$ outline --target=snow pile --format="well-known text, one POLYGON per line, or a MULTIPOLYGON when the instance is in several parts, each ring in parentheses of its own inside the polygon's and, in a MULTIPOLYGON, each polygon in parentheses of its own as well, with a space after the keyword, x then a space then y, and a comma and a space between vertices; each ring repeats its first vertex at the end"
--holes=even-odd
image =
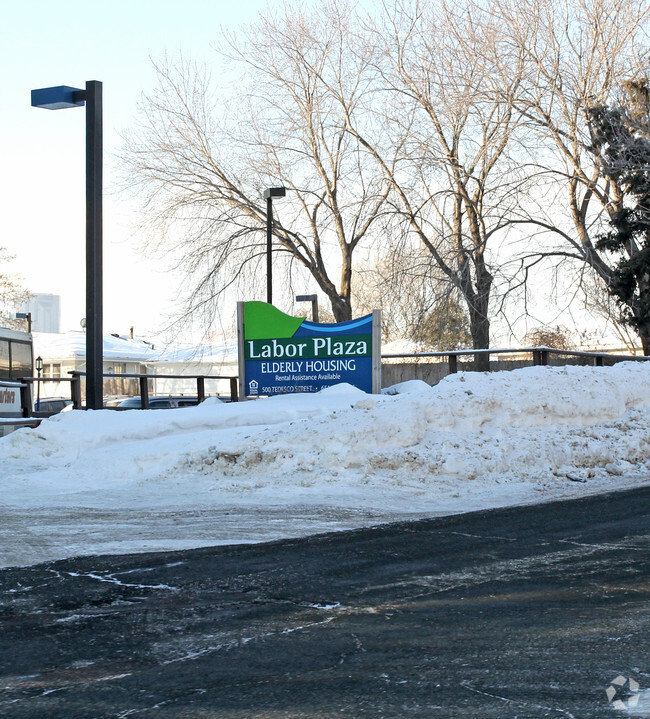
POLYGON ((627 362, 608 368, 574 367, 537 367, 498 373, 461 373, 449 376, 433 388, 418 380, 395 386, 382 395, 368 395, 346 384, 333 387, 314 395, 298 394, 233 404, 210 400, 199 406, 173 410, 69 412, 55 416, 34 430, 20 430, 0 440, 3 463, 0 485, 4 504, 19 509, 50 507, 132 508, 136 509, 307 506, 324 506, 383 512, 442 513, 584 494, 643 483, 650 474, 650 364, 627 362))
POLYGON ((238 477, 247 481, 271 479, 314 485, 323 481, 352 482, 357 485, 371 483, 385 489, 389 485, 420 483, 423 493, 438 493, 442 486, 465 484, 467 480, 481 480, 491 486, 500 482, 538 483, 574 472, 596 476, 640 474, 650 469, 648 413, 650 402, 649 368, 637 363, 605 370, 589 368, 532 368, 500 374, 461 374, 449 377, 433 388, 419 381, 396 387, 394 396, 372 397, 347 388, 349 408, 332 408, 327 416, 292 422, 250 437, 220 437, 204 451, 187 454, 182 462, 187 471, 200 472, 220 479, 238 477))
POLYGON ((542 367, 499 373, 462 373, 450 376, 433 388, 420 381, 406 382, 377 397, 344 384, 313 395, 301 394, 233 404, 210 400, 200 406, 167 411, 69 412, 55 416, 36 429, 17 432, 2 440, 6 481, 47 476, 58 479, 62 490, 103 484, 108 490, 115 478, 156 479, 163 471, 168 478, 209 475, 216 488, 226 478, 277 480, 290 485, 333 480, 349 483, 416 481, 435 490, 438 480, 458 476, 459 481, 502 478, 525 482, 572 470, 603 470, 612 474, 637 473, 649 467, 647 417, 650 404, 650 365, 625 362, 612 368, 542 367))

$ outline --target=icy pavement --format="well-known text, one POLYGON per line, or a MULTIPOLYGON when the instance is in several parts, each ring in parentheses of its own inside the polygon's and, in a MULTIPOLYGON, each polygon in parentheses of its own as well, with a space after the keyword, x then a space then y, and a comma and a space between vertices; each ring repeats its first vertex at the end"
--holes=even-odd
POLYGON ((415 514, 312 506, 267 507, 263 508, 233 506, 212 509, 164 510, 143 511, 126 507, 106 510, 79 507, 75 508, 18 510, 0 509, 0 566, 22 566, 80 555, 140 553, 154 551, 169 551, 227 544, 252 543, 343 530, 432 515, 424 513, 415 514))

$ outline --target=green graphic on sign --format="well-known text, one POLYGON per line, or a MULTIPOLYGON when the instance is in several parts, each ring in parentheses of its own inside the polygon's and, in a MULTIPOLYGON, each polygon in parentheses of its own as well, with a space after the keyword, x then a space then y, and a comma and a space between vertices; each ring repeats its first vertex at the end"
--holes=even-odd
POLYGON ((305 320, 287 315, 273 306, 263 302, 252 301, 243 303, 245 312, 246 339, 250 340, 276 338, 291 338, 305 320))

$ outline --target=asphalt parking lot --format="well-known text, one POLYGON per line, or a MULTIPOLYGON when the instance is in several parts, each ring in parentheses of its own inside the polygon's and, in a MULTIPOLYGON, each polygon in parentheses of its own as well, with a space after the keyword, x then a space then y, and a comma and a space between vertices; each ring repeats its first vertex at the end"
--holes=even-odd
POLYGON ((568 717, 586 719, 621 716, 613 702, 628 707, 626 715, 642 717, 650 682, 650 487, 571 501, 487 511, 267 543, 148 554, 80 558, 0 571, 0 716, 14 719, 51 717, 270 718, 378 717, 507 718, 568 717), (628 708, 637 693, 637 714, 628 708), (618 694, 610 699, 606 692, 612 686, 618 694))

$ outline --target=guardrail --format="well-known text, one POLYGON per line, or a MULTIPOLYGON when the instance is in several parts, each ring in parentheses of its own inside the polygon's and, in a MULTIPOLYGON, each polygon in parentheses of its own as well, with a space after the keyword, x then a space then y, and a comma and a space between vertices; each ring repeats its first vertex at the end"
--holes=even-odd
MULTIPOLYGON (((603 352, 595 352, 564 350, 543 346, 523 348, 499 348, 403 353, 388 353, 380 355, 382 359, 447 358, 449 373, 458 373, 458 358, 464 356, 516 354, 532 354, 533 365, 539 366, 548 364, 552 355, 588 359, 596 366, 603 366, 606 360, 615 362, 626 361, 649 361, 650 356, 614 355, 603 352)), ((231 401, 238 401, 238 377, 229 375, 178 375, 170 374, 160 375, 117 373, 103 374, 103 378, 127 379, 137 379, 139 384, 141 403, 143 409, 149 408, 149 381, 157 379, 192 379, 196 381, 198 402, 206 399, 205 388, 205 380, 230 380, 231 401)), ((82 393, 81 382, 86 373, 74 370, 70 372, 71 377, 52 378, 44 377, 27 377, 12 381, 0 380, 0 387, 6 386, 19 387, 21 400, 20 417, 25 418, 32 417, 32 387, 34 383, 47 382, 69 382, 72 402, 75 409, 82 409, 82 393)))
MULTIPOLYGON (((198 403, 202 402, 206 398, 205 389, 205 380, 221 380, 226 379, 230 381, 231 402, 238 401, 238 376, 206 375, 184 375, 160 374, 152 375, 146 374, 128 373, 110 374, 103 374, 103 378, 121 378, 138 379, 142 409, 149 409, 149 381, 156 379, 196 379, 198 403)), ((76 410, 82 407, 81 388, 81 379, 87 373, 79 371, 71 371, 72 379, 72 394, 73 406, 76 410)))
MULTIPOLYGON (((109 373, 102 376, 106 378, 121 378, 138 379, 142 409, 149 408, 149 381, 156 379, 192 379, 196 381, 198 402, 202 402, 206 398, 205 387, 205 380, 221 380, 226 379, 230 381, 231 402, 238 401, 238 376, 192 375, 158 375, 121 373, 117 374, 109 373)), ((32 416, 33 398, 32 385, 44 382, 70 382, 70 395, 74 409, 83 409, 81 382, 86 373, 77 370, 69 372, 71 377, 50 378, 46 377, 25 377, 10 383, 13 386, 20 386, 22 414, 23 418, 32 416)))
POLYGON ((3 404, 10 404, 15 407, 14 395, 10 392, 18 390, 20 401, 20 408, 15 411, 9 411, 3 412, 3 416, 10 418, 30 417, 29 412, 25 415, 25 408, 30 406, 29 402, 31 397, 28 384, 21 379, 15 380, 0 380, 0 392, 7 392, 10 397, 9 401, 3 400, 3 404))
POLYGON ((23 427, 37 427, 41 420, 30 417, 31 401, 30 385, 22 380, 0 380, 0 393, 4 394, 0 402, 0 438, 15 429, 23 427), (15 394, 17 390, 20 402, 16 402, 15 394))
MULTIPOLYGON (((36 383, 49 382, 69 382, 71 386, 71 397, 74 403, 75 391, 75 383, 79 383, 79 379, 63 377, 61 378, 37 377, 25 377, 18 380, 26 386, 24 398, 21 390, 21 399, 23 410, 23 416, 27 417, 32 416, 33 396, 32 386, 36 383)), ((80 394, 80 385, 79 392, 80 394)))
POLYGON ((538 366, 548 365, 551 355, 556 355, 588 358, 593 360, 594 366, 603 366, 605 359, 616 361, 650 361, 650 356, 620 355, 614 355, 603 352, 596 352, 561 350, 544 346, 526 348, 517 348, 457 350, 408 353, 390 353, 381 355, 382 359, 442 357, 448 357, 449 373, 456 373, 458 369, 458 356, 465 356, 488 355, 510 354, 532 354, 533 365, 538 366))

